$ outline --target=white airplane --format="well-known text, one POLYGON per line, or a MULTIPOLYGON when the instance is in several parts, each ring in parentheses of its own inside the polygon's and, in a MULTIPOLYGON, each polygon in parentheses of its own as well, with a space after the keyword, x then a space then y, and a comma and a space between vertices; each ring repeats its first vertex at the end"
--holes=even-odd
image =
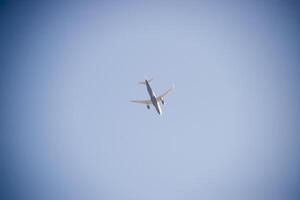
POLYGON ((160 101, 163 105, 164 103, 164 97, 171 92, 174 87, 174 85, 161 95, 157 97, 156 96, 154 92, 150 86, 149 82, 150 82, 154 79, 147 80, 147 79, 144 81, 138 83, 141 84, 145 84, 147 88, 148 93, 150 97, 150 99, 148 100, 132 100, 131 102, 137 103, 146 104, 147 108, 150 109, 150 104, 152 104, 155 108, 158 114, 162 115, 162 111, 160 105, 160 101))

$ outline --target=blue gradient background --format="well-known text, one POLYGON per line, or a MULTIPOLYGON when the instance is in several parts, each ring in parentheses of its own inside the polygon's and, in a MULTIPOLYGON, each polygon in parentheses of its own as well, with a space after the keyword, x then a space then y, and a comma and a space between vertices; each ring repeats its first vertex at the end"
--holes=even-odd
POLYGON ((41 3, 27 1, 22 3, 3 1, 0 5, 1 27, 1 176, 1 199, 101 199, 105 200, 128 199, 188 199, 192 200, 207 199, 300 199, 300 123, 300 67, 300 16, 299 12, 300 4, 294 1, 96 1, 41 3), (146 77, 155 77, 151 87, 159 94, 175 82, 176 90, 166 99, 162 117, 143 106, 129 103, 130 99, 142 99, 148 97, 145 88, 135 83, 146 77))

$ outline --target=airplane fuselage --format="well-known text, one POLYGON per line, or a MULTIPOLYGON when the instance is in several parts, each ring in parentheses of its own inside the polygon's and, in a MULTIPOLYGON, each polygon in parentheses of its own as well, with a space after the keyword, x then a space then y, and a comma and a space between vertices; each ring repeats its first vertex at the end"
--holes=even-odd
POLYGON ((159 102, 157 101, 156 96, 149 84, 148 80, 145 80, 146 85, 148 93, 150 97, 152 103, 159 115, 160 114, 162 113, 159 102))

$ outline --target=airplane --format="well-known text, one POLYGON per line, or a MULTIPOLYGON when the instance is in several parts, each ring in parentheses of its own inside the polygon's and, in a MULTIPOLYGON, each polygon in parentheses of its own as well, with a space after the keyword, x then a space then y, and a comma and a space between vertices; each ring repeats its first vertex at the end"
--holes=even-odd
POLYGON ((152 104, 155 108, 158 114, 161 115, 162 113, 162 111, 160 105, 160 101, 164 106, 164 100, 165 96, 171 92, 173 90, 174 86, 173 86, 170 88, 165 92, 161 95, 157 97, 151 87, 149 83, 150 82, 154 79, 147 80, 146 78, 144 81, 138 83, 141 84, 145 84, 147 88, 148 93, 150 97, 150 99, 148 100, 131 100, 131 102, 135 103, 146 104, 147 108, 150 109, 150 105, 152 104))

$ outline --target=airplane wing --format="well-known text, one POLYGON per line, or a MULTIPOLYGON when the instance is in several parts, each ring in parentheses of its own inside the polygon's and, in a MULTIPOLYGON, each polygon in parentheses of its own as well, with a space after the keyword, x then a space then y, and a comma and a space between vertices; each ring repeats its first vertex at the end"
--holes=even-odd
POLYGON ((150 100, 131 100, 131 102, 135 103, 148 104, 146 105, 152 104, 152 101, 150 100))
POLYGON ((161 95, 156 98, 158 102, 159 101, 162 101, 165 96, 167 95, 173 90, 174 86, 173 86, 170 88, 165 92, 161 95))

